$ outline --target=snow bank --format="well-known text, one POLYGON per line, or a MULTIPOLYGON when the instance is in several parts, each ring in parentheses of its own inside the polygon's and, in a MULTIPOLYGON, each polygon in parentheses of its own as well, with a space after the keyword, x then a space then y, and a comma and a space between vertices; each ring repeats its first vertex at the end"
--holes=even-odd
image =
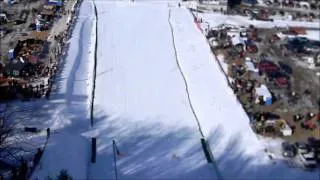
POLYGON ((308 39, 320 41, 320 31, 318 30, 319 31, 315 30, 308 30, 307 29, 306 34, 302 35, 292 35, 284 34, 280 32, 281 33, 277 33, 278 36, 282 39, 287 38, 302 37, 308 38, 308 39))
POLYGON ((228 73, 228 65, 225 61, 225 58, 223 54, 218 54, 217 57, 217 61, 218 59, 220 63, 224 72, 227 73, 228 73))
POLYGON ((81 6, 80 13, 71 38, 66 45, 67 52, 64 52, 61 62, 62 72, 58 75, 50 101, 34 103, 42 106, 42 117, 36 117, 38 122, 41 122, 43 127, 50 127, 52 132, 41 160, 40 164, 35 171, 31 179, 45 179, 47 176, 56 177, 60 170, 66 169, 71 176, 75 179, 85 179, 87 176, 87 166, 89 161, 90 149, 88 138, 84 134, 88 129, 89 125, 88 114, 88 104, 90 101, 88 94, 91 88, 90 86, 92 74, 91 64, 92 58, 92 40, 94 24, 94 16, 91 1, 84 1, 81 6), (43 122, 41 121, 43 117, 43 122))
POLYGON ((233 16, 216 13, 197 13, 198 17, 203 19, 204 22, 208 22, 209 23, 211 27, 215 27, 221 24, 230 24, 240 26, 242 25, 247 26, 251 24, 257 27, 264 28, 282 27, 295 26, 310 28, 319 28, 319 22, 304 22, 285 20, 274 20, 273 22, 269 21, 250 20, 250 19, 251 18, 237 15, 236 16, 232 15, 233 16))

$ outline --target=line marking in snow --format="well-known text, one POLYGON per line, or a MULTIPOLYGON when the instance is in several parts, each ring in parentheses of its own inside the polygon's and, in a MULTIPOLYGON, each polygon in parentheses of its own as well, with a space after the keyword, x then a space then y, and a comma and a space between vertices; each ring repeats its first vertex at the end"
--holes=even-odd
POLYGON ((195 111, 190 97, 189 88, 186 78, 183 72, 179 62, 177 52, 175 43, 174 32, 173 27, 171 23, 171 9, 169 9, 168 21, 170 26, 172 37, 173 48, 174 50, 176 62, 179 70, 183 78, 186 89, 189 105, 196 120, 198 125, 199 131, 202 137, 201 140, 205 142, 205 148, 202 149, 210 154, 212 161, 213 167, 218 178, 219 179, 223 179, 221 174, 218 168, 217 164, 210 148, 206 141, 202 131, 200 123, 195 111))
MULTIPOLYGON (((70 74, 67 80, 67 90, 66 94, 67 94, 66 98, 67 100, 67 104, 71 104, 71 97, 73 96, 74 88, 74 82, 76 82, 76 75, 78 70, 81 63, 81 58, 83 54, 84 49, 83 42, 83 38, 79 38, 78 52, 73 64, 72 67, 70 74)), ((84 37, 84 28, 86 23, 90 21, 87 20, 89 19, 87 18, 82 22, 80 32, 82 37, 84 37)))
POLYGON ((170 27, 172 36, 173 48, 174 50, 176 63, 183 79, 184 80, 185 88, 187 94, 189 105, 195 118, 196 119, 199 130, 200 133, 202 137, 204 137, 200 124, 199 120, 193 107, 190 96, 189 91, 188 83, 187 83, 186 79, 179 62, 176 48, 175 43, 174 33, 172 25, 170 20, 171 18, 171 9, 169 9, 169 13, 168 20, 170 27))
POLYGON ((93 77, 93 83, 91 99, 90 115, 90 119, 91 127, 93 126, 93 121, 94 117, 93 116, 94 106, 95 90, 96 84, 96 80, 97 72, 96 74, 97 62, 97 56, 98 38, 98 13, 97 8, 95 2, 95 0, 92 0, 94 8, 94 11, 96 19, 96 30, 95 28, 96 33, 95 42, 94 59, 93 77))

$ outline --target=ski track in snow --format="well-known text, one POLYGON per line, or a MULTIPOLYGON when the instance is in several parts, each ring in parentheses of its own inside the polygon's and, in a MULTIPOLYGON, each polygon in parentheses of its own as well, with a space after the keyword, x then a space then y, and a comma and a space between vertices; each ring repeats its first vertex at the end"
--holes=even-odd
MULTIPOLYGON (((168 23, 169 23, 172 35, 173 47, 174 49, 176 62, 182 77, 185 83, 186 91, 188 97, 189 105, 196 120, 198 125, 201 136, 205 139, 198 117, 194 109, 193 105, 191 101, 189 89, 188 83, 180 65, 177 53, 177 49, 176 49, 174 33, 173 27, 171 23, 171 9, 169 9, 168 23)), ((215 172, 218 179, 222 179, 222 176, 219 169, 218 168, 216 164, 216 160, 215 160, 214 156, 212 156, 213 160, 213 167, 215 172)), ((194 70, 197 70, 197 68, 194 68, 194 70)), ((212 154, 211 151, 210 154, 212 154)))
MULTIPOLYGON (((71 103, 74 90, 74 82, 76 82, 76 78, 78 70, 81 64, 81 62, 83 55, 83 51, 85 51, 86 46, 83 46, 83 38, 79 38, 78 48, 79 50, 75 59, 74 63, 70 72, 70 74, 67 80, 67 89, 66 94, 67 104, 69 104, 71 103)), ((82 24, 80 31, 81 32, 80 36, 83 37, 86 35, 86 31, 84 31, 85 25, 87 23, 91 21, 88 21, 88 19, 90 17, 86 17, 82 24)))
POLYGON ((169 9, 168 24, 169 22, 171 32, 172 34, 172 40, 175 56, 175 58, 177 65, 182 77, 185 84, 185 90, 188 97, 189 105, 195 118, 199 128, 199 131, 202 137, 203 137, 203 134, 199 120, 195 111, 192 104, 190 96, 188 84, 186 80, 185 76, 182 70, 179 62, 176 48, 175 43, 174 33, 171 22, 170 23, 171 13, 171 9, 169 9))

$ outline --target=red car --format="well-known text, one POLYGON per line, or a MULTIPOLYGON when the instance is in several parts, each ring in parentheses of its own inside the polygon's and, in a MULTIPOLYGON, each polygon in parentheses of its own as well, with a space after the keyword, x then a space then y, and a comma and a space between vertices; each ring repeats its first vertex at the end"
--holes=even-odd
POLYGON ((283 87, 288 85, 288 79, 285 77, 280 77, 276 78, 275 82, 278 87, 283 87))
POLYGON ((249 47, 248 45, 246 49, 248 53, 257 53, 258 51, 258 47, 255 45, 249 45, 249 47))
POLYGON ((311 121, 304 121, 306 122, 302 122, 301 125, 302 128, 310 130, 313 130, 317 128, 317 125, 311 121))
POLYGON ((263 73, 274 73, 280 70, 280 68, 275 64, 269 61, 261 61, 258 66, 259 71, 263 73))

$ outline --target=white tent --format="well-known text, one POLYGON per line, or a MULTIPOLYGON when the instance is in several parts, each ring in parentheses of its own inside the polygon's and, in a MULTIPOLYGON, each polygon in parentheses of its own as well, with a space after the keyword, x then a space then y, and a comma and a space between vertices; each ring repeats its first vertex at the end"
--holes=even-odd
POLYGON ((283 129, 282 127, 280 130, 283 136, 291 136, 292 134, 292 129, 287 125, 289 124, 285 124, 283 129))
POLYGON ((256 88, 255 91, 256 91, 256 95, 259 97, 262 96, 264 101, 267 105, 271 105, 272 103, 272 96, 270 92, 266 86, 267 85, 262 84, 261 86, 256 88))

